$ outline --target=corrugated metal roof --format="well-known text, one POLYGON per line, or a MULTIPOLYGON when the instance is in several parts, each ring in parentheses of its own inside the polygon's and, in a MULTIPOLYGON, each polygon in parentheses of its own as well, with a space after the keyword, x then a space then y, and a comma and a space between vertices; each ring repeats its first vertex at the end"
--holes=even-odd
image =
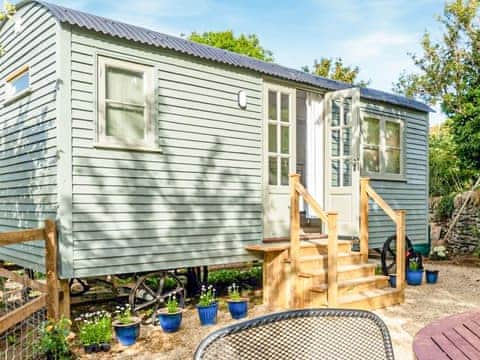
MULTIPOLYGON (((59 22, 68 24, 111 36, 144 44, 180 52, 188 55, 258 72, 267 75, 301 83, 329 90, 337 90, 351 88, 350 84, 324 78, 298 70, 289 68, 273 63, 269 63, 228 51, 192 42, 182 38, 172 36, 136 26, 127 24, 102 17, 42 1, 35 1, 48 9, 59 22)), ((363 98, 385 102, 427 112, 433 111, 430 107, 421 102, 408 98, 368 88, 361 88, 361 94, 363 98)))

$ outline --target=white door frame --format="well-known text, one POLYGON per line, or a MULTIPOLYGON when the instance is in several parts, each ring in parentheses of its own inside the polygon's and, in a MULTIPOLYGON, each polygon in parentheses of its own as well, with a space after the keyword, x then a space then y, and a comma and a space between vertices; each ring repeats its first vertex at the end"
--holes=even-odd
MULTIPOLYGON (((289 174, 296 172, 296 89, 274 83, 264 82, 263 87, 263 116, 262 120, 263 144, 263 171, 262 175, 263 179, 264 227, 264 237, 267 238, 288 236, 289 231, 290 219, 289 215, 290 195, 289 184, 283 185, 281 183, 274 185, 269 185, 269 144, 268 140, 269 126, 270 122, 268 113, 269 109, 268 99, 269 91, 274 91, 278 94, 289 94, 289 154, 289 174), (275 207, 270 205, 275 203, 275 207)), ((280 119, 281 104, 277 97, 277 109, 278 119, 280 119)), ((279 150, 281 137, 278 129, 277 134, 277 145, 279 150)), ((281 127, 277 121, 279 130, 281 127)), ((278 176, 279 181, 282 176, 278 176)))
MULTIPOLYGON (((359 202, 360 184, 360 91, 358 87, 330 92, 325 94, 325 170, 325 208, 328 212, 337 210, 333 197, 338 196, 347 196, 351 195, 351 207, 349 216, 352 220, 347 223, 342 224, 342 214, 340 210, 339 215, 339 235, 350 237, 359 237, 359 212, 360 206, 359 202), (343 101, 345 99, 351 99, 351 154, 350 158, 352 169, 351 186, 344 186, 341 183, 339 187, 332 187, 331 164, 331 134, 330 127, 332 119, 332 103, 335 99, 343 101)), ((343 106, 341 106, 340 122, 343 122, 343 106)), ((340 149, 343 149, 343 134, 340 138, 340 149)), ((344 169, 339 169, 341 174, 344 169)), ((342 181, 343 174, 339 180, 342 181)), ((342 160, 339 164, 344 164, 342 160)), ((342 157, 343 153, 339 155, 342 157)))

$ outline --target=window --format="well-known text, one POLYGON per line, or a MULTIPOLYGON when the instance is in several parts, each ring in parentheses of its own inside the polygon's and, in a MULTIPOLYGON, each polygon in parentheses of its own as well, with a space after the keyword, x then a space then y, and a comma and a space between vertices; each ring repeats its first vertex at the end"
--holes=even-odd
POLYGON ((155 147, 154 118, 153 114, 154 102, 154 73, 152 67, 109 58, 99 57, 99 84, 98 139, 101 144, 140 147, 155 147))
POLYGON ((399 120, 390 119, 375 117, 364 117, 362 125, 362 135, 363 165, 362 169, 365 174, 375 177, 376 176, 383 178, 398 179, 403 179, 403 122, 399 120))
POLYGON ((268 93, 268 184, 276 186, 278 185, 285 186, 289 186, 289 179, 291 156, 291 109, 290 107, 291 95, 279 91, 269 90, 268 93))
POLYGON ((348 187, 352 185, 352 163, 353 159, 352 142, 352 125, 351 100, 337 101, 332 102, 330 130, 331 136, 330 142, 331 174, 331 187, 348 187))
POLYGON ((6 79, 6 101, 16 99, 20 97, 29 93, 30 91, 30 72, 28 66, 24 66, 10 74, 6 79))

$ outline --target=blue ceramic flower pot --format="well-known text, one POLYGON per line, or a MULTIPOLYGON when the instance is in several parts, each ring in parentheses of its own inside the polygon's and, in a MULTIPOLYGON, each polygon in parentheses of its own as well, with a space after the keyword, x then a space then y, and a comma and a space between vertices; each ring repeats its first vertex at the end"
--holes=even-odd
POLYGON ((433 284, 437 283, 438 279, 439 270, 432 271, 428 270, 426 272, 426 282, 429 284, 433 284))
POLYGON ((171 333, 176 332, 179 328, 181 324, 182 318, 182 312, 180 311, 176 313, 160 313, 156 316, 164 332, 169 333, 171 333))
POLYGON ((421 285, 423 279, 423 275, 424 271, 422 270, 417 270, 413 271, 409 270, 407 272, 407 279, 406 279, 408 284, 416 286, 421 285))
POLYGON ((130 324, 123 324, 118 322, 114 322, 113 326, 114 326, 115 333, 118 340, 122 345, 127 346, 133 345, 136 341, 139 335, 140 331, 140 319, 135 319, 135 322, 130 324))
POLYGON ((392 288, 396 288, 396 282, 397 276, 395 275, 389 275, 389 281, 390 285, 392 288))
POLYGON ((201 325, 203 326, 208 325, 212 325, 216 324, 217 321, 218 303, 214 303, 208 306, 197 306, 198 313, 201 325))
POLYGON ((247 316, 248 310, 248 300, 246 299, 235 300, 237 301, 229 300, 228 303, 228 308, 231 315, 233 319, 239 319, 244 318, 247 316))

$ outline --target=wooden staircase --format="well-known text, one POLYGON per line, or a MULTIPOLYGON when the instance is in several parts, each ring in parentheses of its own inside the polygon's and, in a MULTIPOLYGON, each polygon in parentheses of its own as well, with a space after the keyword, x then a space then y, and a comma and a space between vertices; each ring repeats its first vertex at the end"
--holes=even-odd
MULTIPOLYGON (((299 182, 297 177, 292 179, 293 186, 291 208, 292 212, 290 241, 282 241, 248 246, 247 250, 263 253, 264 261, 263 283, 264 287, 264 303, 272 309, 313 308, 325 307, 350 308, 372 310, 404 302, 404 280, 400 273, 404 267, 404 253, 400 251, 402 256, 397 271, 397 288, 391 288, 387 276, 375 275, 376 264, 368 262, 368 196, 378 196, 369 186, 367 181, 362 180, 362 199, 367 201, 367 213, 362 215, 362 222, 360 245, 360 251, 352 251, 352 242, 338 239, 336 232, 336 213, 325 213, 314 201, 299 182), (328 224, 328 238, 321 234, 300 235, 300 226, 298 212, 298 198, 294 194, 301 194, 321 219, 328 224)), ((396 217, 400 237, 397 248, 404 248, 404 211, 396 217)), ((389 206, 385 212, 397 215, 389 206)), ((365 211, 364 203, 360 208, 365 211)))

